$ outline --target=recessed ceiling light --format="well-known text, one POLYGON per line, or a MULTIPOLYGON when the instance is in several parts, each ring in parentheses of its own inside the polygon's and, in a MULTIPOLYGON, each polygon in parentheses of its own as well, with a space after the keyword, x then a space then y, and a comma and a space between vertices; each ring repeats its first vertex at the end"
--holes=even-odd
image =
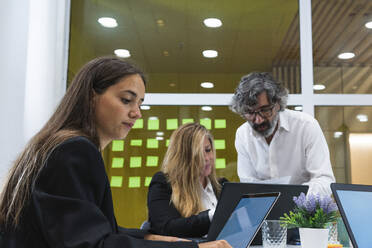
POLYGON ((165 138, 161 137, 156 137, 156 140, 163 140, 165 138))
POLYGON ((159 136, 163 136, 164 134, 164 132, 156 132, 156 135, 159 136))
POLYGON ((361 122, 367 122, 368 120, 368 116, 364 114, 359 114, 355 117, 361 122))
POLYGON ((116 56, 123 58, 127 58, 131 56, 130 52, 128 51, 130 50, 122 49, 116 49, 114 52, 116 56))
POLYGON ((150 106, 146 105, 142 105, 140 106, 141 110, 149 110, 152 108, 150 106))
POLYGON ((206 26, 212 28, 216 28, 222 26, 222 23, 220 19, 216 18, 208 18, 203 21, 205 25, 206 26))
POLYGON ((313 87, 314 90, 324 90, 326 87, 324 85, 320 84, 315 84, 313 87))
POLYGON ((109 28, 114 28, 118 26, 117 22, 114 18, 108 17, 102 17, 98 19, 98 22, 103 26, 109 28))
POLYGON ((340 138, 343 134, 343 132, 337 131, 335 132, 334 133, 334 138, 340 138))
POLYGON ((210 106, 203 106, 200 108, 204 111, 211 111, 212 109, 212 107, 210 106))
POLYGON ((214 50, 204 50, 202 53, 204 57, 209 58, 214 58, 218 56, 218 52, 214 50))
POLYGON ((160 19, 156 20, 156 22, 159 27, 163 27, 165 25, 164 20, 160 19))
POLYGON ((355 55, 355 54, 351 52, 344 52, 346 53, 342 53, 338 55, 338 58, 341 59, 350 59, 356 56, 355 55))
POLYGON ((301 106, 296 106, 293 108, 297 111, 302 111, 303 109, 303 107, 301 106))
POLYGON ((372 29, 372 21, 370 21, 366 23, 365 26, 366 28, 371 29, 372 29))
POLYGON ((174 83, 170 83, 169 86, 171 87, 175 87, 177 85, 174 83))
POLYGON ((214 86, 214 84, 210 82, 202 82, 201 85, 201 87, 206 88, 213 88, 214 86))

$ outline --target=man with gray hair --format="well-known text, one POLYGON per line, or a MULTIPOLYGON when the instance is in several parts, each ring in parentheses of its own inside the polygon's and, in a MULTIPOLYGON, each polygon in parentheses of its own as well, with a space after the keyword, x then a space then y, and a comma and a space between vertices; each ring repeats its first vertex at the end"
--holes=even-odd
POLYGON ((237 168, 239 177, 241 182, 272 182, 309 185, 309 193, 317 193, 325 195, 331 195, 330 184, 335 181, 330 161, 328 146, 322 131, 317 121, 311 116, 305 113, 286 109, 288 92, 282 85, 275 81, 269 73, 254 72, 242 77, 232 99, 230 109, 248 121, 238 128, 236 134, 235 145, 238 155, 237 168))

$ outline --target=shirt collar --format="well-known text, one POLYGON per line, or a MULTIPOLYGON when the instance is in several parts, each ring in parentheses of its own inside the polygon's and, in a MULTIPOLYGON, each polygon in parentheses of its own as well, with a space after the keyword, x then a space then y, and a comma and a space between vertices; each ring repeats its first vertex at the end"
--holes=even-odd
POLYGON ((286 110, 279 112, 279 125, 278 129, 281 128, 282 128, 287 131, 290 131, 289 123, 288 118, 286 111, 286 110))
POLYGON ((213 188, 211 183, 208 177, 207 178, 207 184, 205 188, 204 189, 201 183, 201 186, 203 190, 204 191, 209 192, 213 192, 213 188))

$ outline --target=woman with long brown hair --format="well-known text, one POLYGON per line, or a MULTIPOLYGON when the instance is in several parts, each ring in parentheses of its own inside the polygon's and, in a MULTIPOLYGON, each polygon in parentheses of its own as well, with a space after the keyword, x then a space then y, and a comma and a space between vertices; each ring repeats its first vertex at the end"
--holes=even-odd
POLYGON ((161 172, 156 173, 153 177, 149 187, 148 200, 149 221, 151 225, 151 230, 157 234, 168 235, 183 237, 201 237, 207 234, 214 212, 221 189, 221 185, 226 179, 217 180, 215 165, 215 150, 212 136, 205 127, 197 123, 189 123, 181 126, 171 135, 169 146, 163 161, 161 172))
MULTIPOLYGON (((127 62, 113 57, 104 57, 90 61, 77 74, 55 112, 46 124, 32 139, 14 163, 0 197, 0 247, 32 247, 45 248, 64 247, 73 248, 84 247, 88 248, 101 247, 198 247, 194 242, 176 242, 150 241, 155 240, 173 241, 177 238, 167 238, 133 229, 119 229, 114 215, 111 191, 100 152, 113 140, 125 138, 137 119, 141 117, 140 106, 144 99, 145 89, 145 79, 141 71, 127 62)), ((230 246, 225 242, 215 242, 204 245, 205 247, 230 246)))

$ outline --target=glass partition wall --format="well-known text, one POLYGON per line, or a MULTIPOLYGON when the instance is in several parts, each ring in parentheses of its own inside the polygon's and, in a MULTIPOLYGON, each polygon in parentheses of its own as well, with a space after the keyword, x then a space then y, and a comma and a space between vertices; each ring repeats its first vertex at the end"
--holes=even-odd
MULTIPOLYGON (((352 181, 347 130, 360 130, 349 126, 346 108, 353 105, 372 105, 367 99, 369 92, 359 88, 354 98, 344 94, 347 104, 336 94, 345 93, 357 83, 364 89, 370 86, 371 49, 364 48, 364 57, 353 72, 351 64, 338 63, 336 58, 330 64, 328 51, 341 50, 340 46, 346 46, 350 40, 343 35, 336 39, 326 36, 333 31, 345 29, 346 22, 336 21, 328 17, 329 13, 338 13, 341 9, 339 1, 271 0, 192 1, 188 0, 73 0, 71 4, 71 17, 68 80, 70 81, 80 67, 93 57, 114 54, 132 61, 145 70, 149 81, 145 103, 147 109, 142 110, 142 119, 137 121, 133 129, 125 140, 116 140, 103 151, 105 165, 110 181, 118 224, 130 227, 138 227, 147 217, 146 198, 148 185, 153 174, 159 170, 172 131, 181 124, 192 121, 203 123, 215 137, 217 156, 216 166, 218 175, 237 182, 236 168, 235 131, 244 121, 241 117, 231 112, 227 106, 240 78, 251 71, 269 71, 290 90, 289 102, 290 108, 315 115, 321 125, 330 148, 332 165, 338 182, 348 182, 352 181), (324 84, 326 89, 322 91, 313 90, 316 84, 324 84), (335 132, 342 132, 339 138, 335 138, 335 132), (338 6, 337 11, 327 5, 338 6), (324 55, 317 57, 320 50, 324 55), (99 19, 106 16, 112 19, 99 19), (331 20, 334 26, 328 27, 331 20)), ((368 20, 371 4, 366 1, 350 1, 349 5, 363 12, 353 16, 349 13, 348 18, 363 16, 368 20)), ((371 30, 363 30, 359 42, 353 41, 354 46, 370 47, 371 30)))
POLYGON ((328 1, 312 0, 312 12, 314 75, 313 90, 315 102, 315 116, 324 131, 330 150, 332 163, 337 182, 372 184, 372 180, 370 176, 368 162, 371 158, 372 139, 368 139, 372 131, 371 119, 372 91, 372 2, 367 0, 352 0, 342 1, 332 0, 328 1), (355 139, 356 135, 360 138, 355 139))

